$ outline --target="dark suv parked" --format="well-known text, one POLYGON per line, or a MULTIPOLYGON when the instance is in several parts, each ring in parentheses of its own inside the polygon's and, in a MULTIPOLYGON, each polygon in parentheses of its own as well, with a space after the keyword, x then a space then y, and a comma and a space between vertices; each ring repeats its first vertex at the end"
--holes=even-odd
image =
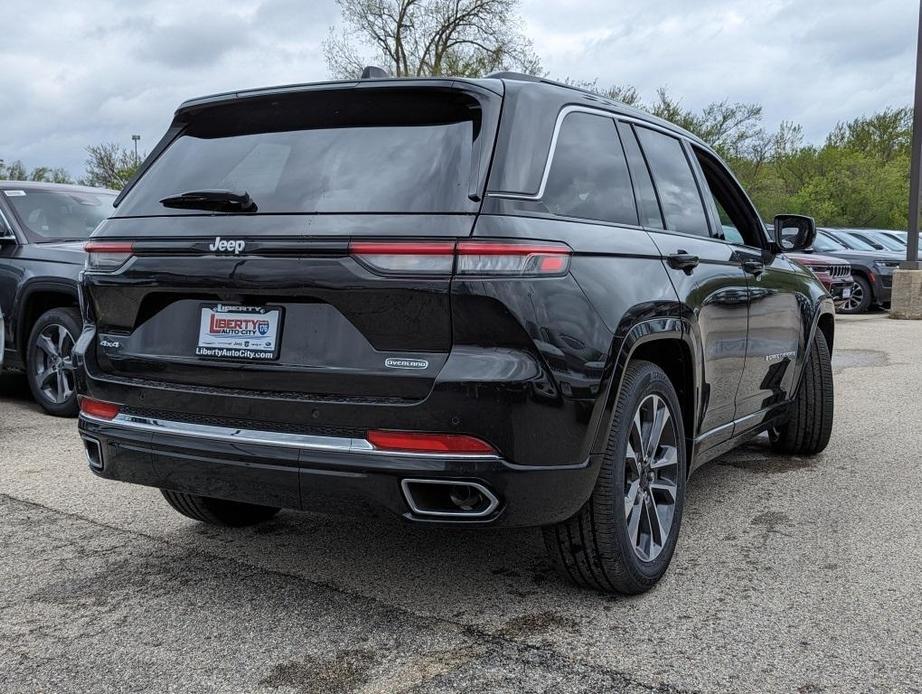
POLYGON ((100 221, 112 214, 116 191, 78 186, 16 181, 0 181, 0 311, 6 316, 5 337, 5 366, 25 370, 34 398, 51 415, 76 416, 77 408, 71 351, 83 327, 78 306, 78 281, 85 262, 84 243, 100 221))
POLYGON ((240 526, 270 518, 280 508, 359 511, 383 507, 421 524, 542 526, 551 558, 560 571, 581 585, 637 593, 653 585, 667 568, 679 533, 688 473, 766 429, 777 450, 812 455, 826 447, 832 422, 833 303, 814 276, 780 252, 810 245, 815 229, 807 217, 779 217, 775 242, 766 238, 755 210, 726 167, 704 143, 667 122, 577 89, 507 73, 485 79, 375 80, 318 84, 219 95, 184 103, 135 182, 91 239, 83 286, 86 327, 77 347, 82 433, 91 469, 102 477, 158 486, 175 510, 199 521, 240 526), (744 243, 725 242, 721 223, 737 228, 744 243))
POLYGON ((842 313, 866 313, 873 305, 888 307, 891 299, 893 273, 903 259, 905 254, 875 249, 871 245, 852 235, 838 229, 820 229, 814 242, 813 249, 822 254, 839 258, 851 265, 854 282, 850 296, 840 308, 842 313))

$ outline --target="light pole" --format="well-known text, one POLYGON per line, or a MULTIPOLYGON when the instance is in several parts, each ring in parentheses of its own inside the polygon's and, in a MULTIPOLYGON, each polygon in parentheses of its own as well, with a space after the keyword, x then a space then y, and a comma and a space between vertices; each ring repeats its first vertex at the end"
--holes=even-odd
POLYGON ((913 128, 910 179, 908 233, 906 259, 894 273, 893 278, 890 318, 922 320, 922 264, 919 260, 919 226, 920 196, 922 196, 922 1, 920 3, 919 27, 917 41, 913 128))
POLYGON ((922 113, 922 3, 920 3, 919 31, 917 42, 917 55, 915 85, 914 112, 910 180, 909 216, 907 254, 906 261, 900 266, 904 269, 922 270, 922 265, 919 261, 919 223, 920 195, 922 195, 922 178, 920 168, 922 164, 922 113))
POLYGON ((138 143, 140 139, 140 135, 135 134, 131 136, 132 141, 133 139, 134 145, 135 162, 136 166, 139 161, 138 147, 138 143))

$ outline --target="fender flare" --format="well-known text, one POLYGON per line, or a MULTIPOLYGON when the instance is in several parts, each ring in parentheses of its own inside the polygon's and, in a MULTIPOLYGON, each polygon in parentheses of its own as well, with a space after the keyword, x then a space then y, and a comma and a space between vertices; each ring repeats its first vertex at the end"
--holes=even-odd
MULTIPOLYGON (((792 393, 791 399, 796 398, 800 388, 805 370, 805 366, 811 354, 816 333, 819 328, 819 323, 821 318, 826 315, 831 316, 834 324, 835 318, 835 310, 833 300, 828 297, 824 297, 819 300, 814 308, 813 313, 809 327, 805 332, 805 340, 804 347, 802 351, 803 356, 798 365, 794 380, 796 386, 792 393)), ((829 349, 830 355, 832 354, 833 344, 829 344, 829 349)))
POLYGON ((691 409, 692 414, 691 431, 696 432, 701 403, 700 386, 702 380, 700 358, 700 342, 697 338, 697 332, 688 318, 673 316, 662 316, 629 323, 629 328, 617 332, 614 339, 607 369, 609 373, 606 390, 600 397, 601 406, 596 417, 591 442, 591 454, 599 455, 604 453, 612 423, 615 403, 620 395, 626 370, 638 348, 655 341, 678 340, 684 343, 691 355, 693 372, 691 376, 693 401, 691 409))
POLYGON ((15 346, 22 359, 25 360, 25 346, 28 336, 25 332, 25 309, 28 305, 31 297, 35 294, 41 292, 51 292, 70 296, 77 305, 79 301, 79 293, 77 283, 63 279, 42 279, 28 280, 22 287, 14 302, 14 308, 13 315, 7 318, 13 321, 11 332, 15 337, 15 346))

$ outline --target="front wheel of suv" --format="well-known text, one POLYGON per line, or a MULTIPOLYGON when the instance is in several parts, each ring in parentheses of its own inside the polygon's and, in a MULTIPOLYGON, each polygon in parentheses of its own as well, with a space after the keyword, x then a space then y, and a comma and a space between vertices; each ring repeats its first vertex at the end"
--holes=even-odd
POLYGON ((257 524, 270 519, 279 512, 279 508, 251 504, 206 497, 192 494, 161 489, 161 493, 172 508, 188 518, 212 525, 230 527, 243 527, 257 524))
POLYGON ((683 511, 686 475, 686 454, 682 415, 675 389, 663 370, 651 362, 635 361, 628 367, 616 405, 607 448, 592 497, 575 516, 561 523, 544 529, 545 544, 552 563, 560 574, 579 585, 609 592, 636 594, 650 589, 665 573, 674 552, 683 511))
POLYGON ((833 421, 834 398, 831 356, 823 333, 817 329, 804 369, 799 388, 784 423, 771 429, 769 433, 772 448, 777 452, 801 455, 814 455, 824 450, 829 442, 833 421))
POLYGON ((26 347, 26 359, 27 379, 34 398, 48 414, 63 417, 77 416, 78 406, 75 390, 72 351, 82 329, 81 316, 76 308, 56 308, 43 313, 33 326, 26 347))
POLYGON ((847 314, 853 314, 866 313, 871 306, 872 298, 872 291, 869 282, 863 277, 855 274, 850 297, 844 301, 839 310, 840 313, 847 314))

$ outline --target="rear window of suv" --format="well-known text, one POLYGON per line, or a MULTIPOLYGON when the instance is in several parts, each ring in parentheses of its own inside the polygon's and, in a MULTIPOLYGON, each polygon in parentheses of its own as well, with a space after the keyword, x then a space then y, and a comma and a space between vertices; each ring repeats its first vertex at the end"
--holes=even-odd
POLYGON ((333 92, 320 91, 235 102, 203 108, 157 159, 120 204, 117 217, 204 214, 214 212, 164 207, 159 200, 190 191, 223 190, 249 194, 259 213, 421 213, 476 212, 477 203, 469 198, 473 176, 478 176, 482 112, 476 99, 460 92, 363 89, 333 92))

